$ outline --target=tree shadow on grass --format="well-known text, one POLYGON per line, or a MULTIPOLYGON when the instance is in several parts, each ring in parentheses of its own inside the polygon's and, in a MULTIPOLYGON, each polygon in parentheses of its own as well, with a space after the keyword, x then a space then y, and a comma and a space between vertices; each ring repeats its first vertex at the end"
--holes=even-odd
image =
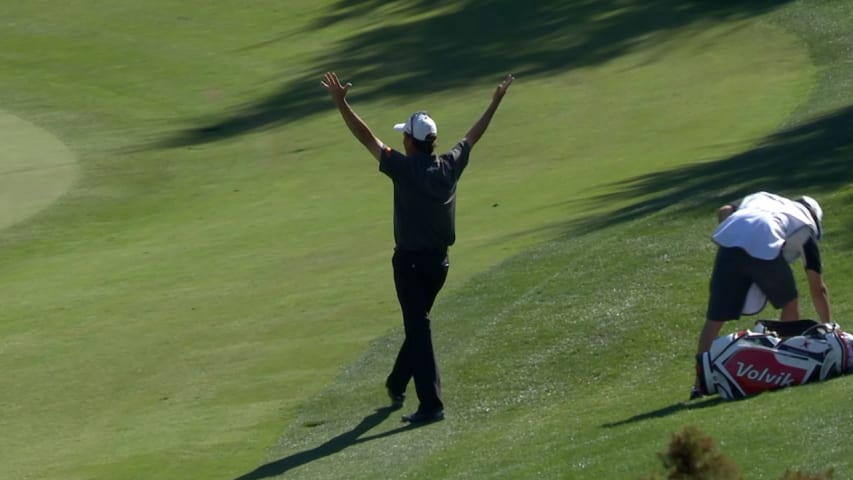
POLYGON ((614 184, 616 192, 581 200, 586 206, 628 201, 638 198, 644 199, 604 215, 589 216, 569 223, 566 229, 568 234, 605 228, 650 215, 662 209, 675 206, 675 214, 699 208, 716 209, 720 204, 759 190, 793 194, 807 194, 821 201, 821 195, 850 183, 853 178, 853 105, 851 105, 806 123, 782 130, 767 137, 752 149, 721 160, 686 166, 663 172, 642 175, 614 184))
POLYGON ((422 426, 422 424, 409 424, 378 434, 362 437, 366 432, 379 425, 398 409, 391 407, 384 407, 367 416, 357 425, 350 430, 332 438, 317 447, 299 452, 283 458, 263 465, 239 477, 234 480, 258 480, 278 476, 298 467, 320 459, 340 452, 348 447, 372 440, 386 437, 422 426))
POLYGON ((685 26, 748 18, 782 6, 790 0, 755 0, 747 2, 731 0, 540 0, 533 2, 519 2, 515 0, 339 0, 327 12, 305 31, 327 27, 349 18, 393 15, 401 20, 356 33, 340 42, 305 68, 309 72, 292 79, 267 96, 217 119, 202 121, 203 125, 178 132, 154 145, 161 148, 195 145, 227 139, 300 120, 332 107, 319 82, 324 71, 333 70, 356 85, 351 96, 359 102, 383 98, 387 100, 415 95, 421 98, 447 90, 487 82, 497 83, 504 74, 512 72, 521 78, 559 72, 599 64, 661 41, 668 35, 685 26))

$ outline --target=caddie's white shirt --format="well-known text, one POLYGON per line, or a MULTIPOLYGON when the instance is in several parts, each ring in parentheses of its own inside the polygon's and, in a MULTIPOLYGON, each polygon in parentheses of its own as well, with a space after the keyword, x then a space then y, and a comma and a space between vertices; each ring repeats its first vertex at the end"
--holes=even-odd
POLYGON ((723 247, 741 247, 751 256, 758 259, 771 260, 777 257, 785 246, 785 251, 799 252, 805 242, 817 232, 817 228, 807 210, 798 202, 767 192, 758 192, 744 198, 736 210, 717 227, 712 236, 713 241, 723 247))

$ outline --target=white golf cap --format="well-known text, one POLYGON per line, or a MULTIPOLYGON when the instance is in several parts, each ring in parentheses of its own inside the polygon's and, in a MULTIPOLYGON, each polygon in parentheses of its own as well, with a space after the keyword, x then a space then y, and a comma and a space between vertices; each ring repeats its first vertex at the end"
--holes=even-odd
POLYGON ((437 126, 434 120, 430 117, 428 113, 424 111, 420 111, 412 114, 406 122, 394 125, 394 130, 402 132, 412 136, 417 140, 422 141, 428 140, 429 135, 433 137, 437 136, 437 126))

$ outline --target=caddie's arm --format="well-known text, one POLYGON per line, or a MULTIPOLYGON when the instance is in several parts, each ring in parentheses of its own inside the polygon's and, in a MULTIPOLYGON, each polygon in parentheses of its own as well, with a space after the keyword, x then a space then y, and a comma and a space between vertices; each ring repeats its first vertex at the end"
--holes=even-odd
POLYGON ((465 135, 463 141, 467 141, 472 148, 479 140, 488 127, 507 90, 514 80, 514 76, 509 73, 497 87, 493 95, 492 100, 486 110, 478 120, 465 135))
POLYGON ((817 242, 813 239, 809 239, 803 246, 803 253, 806 275, 813 304, 821 322, 826 323, 831 321, 831 309, 828 290, 822 276, 822 265, 819 247, 817 242))
POLYGON ((727 218, 735 211, 735 207, 732 205, 724 205, 718 209, 717 215, 719 224, 721 223, 727 218))
POLYGON ((811 295, 814 306, 819 318, 822 323, 826 323, 831 321, 831 309, 828 291, 821 274, 810 270, 806 270, 807 277, 811 295))
POLYGON ((719 224, 721 223, 733 213, 737 210, 739 206, 743 199, 742 198, 735 201, 722 206, 718 210, 717 215, 719 224))
POLYGON ((341 84, 337 76, 334 72, 327 72, 321 84, 329 93, 333 101, 337 107, 345 123, 353 135, 371 154, 378 161, 385 143, 376 137, 367 125, 354 111, 348 103, 346 99, 347 94, 352 85, 351 83, 341 84))

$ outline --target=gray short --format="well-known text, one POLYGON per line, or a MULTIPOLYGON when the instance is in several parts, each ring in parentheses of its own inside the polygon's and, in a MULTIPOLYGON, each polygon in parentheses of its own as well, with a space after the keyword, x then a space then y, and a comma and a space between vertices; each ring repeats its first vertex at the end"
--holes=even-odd
POLYGON ((710 282, 710 294, 706 318, 713 321, 723 321, 739 319, 750 287, 754 283, 758 285, 775 308, 780 308, 798 297, 795 281, 791 268, 781 255, 774 260, 763 260, 752 257, 744 250, 740 248, 719 247, 710 282))

